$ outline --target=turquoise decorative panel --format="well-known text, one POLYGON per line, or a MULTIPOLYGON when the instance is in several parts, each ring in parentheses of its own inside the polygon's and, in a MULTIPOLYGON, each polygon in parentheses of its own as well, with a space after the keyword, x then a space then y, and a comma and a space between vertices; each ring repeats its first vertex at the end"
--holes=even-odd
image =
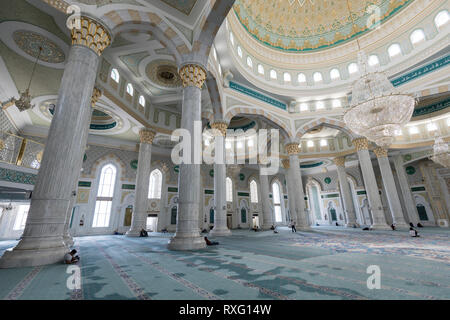
POLYGON ((248 88, 241 85, 232 81, 230 81, 230 88, 234 90, 262 101, 270 104, 281 109, 285 110, 287 109, 287 105, 286 104, 267 96, 248 88))
POLYGON ((0 168, 0 181, 5 181, 15 183, 34 185, 36 181, 37 175, 9 169, 4 168, 0 168))
POLYGON ((209 172, 209 175, 212 177, 214 177, 214 171, 212 168, 209 172))
POLYGON ((239 179, 242 181, 246 180, 245 179, 245 175, 241 173, 239 175, 239 179))
POLYGON ((138 164, 138 160, 132 160, 130 163, 131 168, 136 169, 137 169, 138 164))
POLYGON ((332 180, 330 177, 326 177, 324 180, 324 181, 326 184, 330 184, 332 180))
POLYGON ((413 166, 409 166, 405 168, 405 170, 408 175, 412 175, 415 174, 416 170, 413 166))

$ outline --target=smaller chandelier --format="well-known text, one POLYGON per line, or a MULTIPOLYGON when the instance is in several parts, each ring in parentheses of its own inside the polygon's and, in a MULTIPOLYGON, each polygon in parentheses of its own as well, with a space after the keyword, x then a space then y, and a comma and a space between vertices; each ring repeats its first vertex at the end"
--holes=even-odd
POLYGON ((442 165, 443 167, 450 168, 450 158, 449 147, 442 137, 437 137, 434 144, 433 149, 433 156, 430 157, 431 160, 438 164, 442 165))
POLYGON ((20 112, 22 112, 26 110, 31 109, 35 106, 31 104, 31 97, 29 91, 37 63, 40 57, 42 51, 42 47, 39 47, 39 53, 34 64, 29 83, 28 87, 23 92, 19 92, 20 94, 19 99, 17 99, 13 97, 6 101, 2 103, 2 109, 4 110, 9 107, 14 105, 18 108, 20 112))
POLYGON ((383 72, 375 71, 368 72, 367 62, 367 58, 363 51, 358 52, 359 65, 362 75, 354 84, 352 88, 352 97, 350 107, 344 114, 344 120, 346 124, 351 130, 357 134, 365 137, 369 140, 374 142, 381 147, 388 147, 394 141, 395 131, 400 129, 411 119, 415 105, 415 99, 407 94, 402 94, 397 92, 392 84, 383 72))

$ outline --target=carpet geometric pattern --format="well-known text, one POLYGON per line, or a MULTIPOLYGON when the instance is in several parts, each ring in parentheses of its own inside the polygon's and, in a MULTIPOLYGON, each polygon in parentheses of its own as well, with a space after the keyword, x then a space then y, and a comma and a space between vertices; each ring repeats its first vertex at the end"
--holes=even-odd
MULTIPOLYGON (((231 237, 212 239, 219 241, 221 245, 194 252, 168 251, 167 244, 172 235, 154 234, 147 238, 130 238, 123 236, 95 236, 75 238, 75 247, 80 253, 81 289, 69 289, 67 283, 70 276, 66 265, 58 264, 46 266, 0 270, 0 299, 137 299, 141 300, 166 299, 212 300, 233 299, 241 300, 254 299, 355 299, 359 300, 376 299, 450 299, 450 262, 449 229, 425 228, 420 230, 421 238, 409 238, 407 231, 366 231, 333 227, 316 227, 313 231, 292 233, 286 228, 281 228, 278 234, 269 231, 256 233, 245 230, 234 230, 231 237), (381 271, 381 289, 367 289, 367 280, 369 276, 366 269, 371 265, 378 265, 381 271)), ((17 241, 0 241, 0 254, 13 245, 17 241)))

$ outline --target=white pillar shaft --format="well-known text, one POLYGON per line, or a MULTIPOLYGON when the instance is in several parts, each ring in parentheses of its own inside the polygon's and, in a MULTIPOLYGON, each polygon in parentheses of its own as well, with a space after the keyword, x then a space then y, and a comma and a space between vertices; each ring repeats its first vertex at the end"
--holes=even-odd
POLYGON ((296 201, 295 190, 293 186, 293 177, 291 168, 290 168, 286 170, 286 174, 285 175, 287 187, 288 197, 288 202, 290 213, 290 219, 294 221, 295 221, 296 225, 298 225, 297 215, 296 208, 296 201))
POLYGON ((369 204, 372 215, 373 223, 371 227, 374 229, 389 229, 386 222, 379 192, 369 153, 368 150, 358 150, 358 156, 360 165, 364 181, 365 188, 367 193, 368 199, 369 204))
POLYGON ((198 193, 200 190, 200 164, 194 164, 194 152, 196 140, 194 142, 194 124, 196 121, 201 122, 201 89, 195 86, 188 86, 183 89, 182 116, 182 128, 188 130, 191 135, 191 164, 181 163, 179 173, 178 193, 179 195, 176 233, 169 243, 169 249, 174 250, 193 250, 206 247, 206 243, 201 237, 199 232, 198 223, 199 212, 198 193))
MULTIPOLYGON (((210 232, 211 235, 216 236, 224 236, 231 235, 231 231, 228 229, 227 222, 227 214, 226 191, 226 167, 224 158, 221 163, 214 163, 214 204, 215 208, 214 215, 214 228, 210 232)), ((223 149, 223 155, 225 155, 225 151, 224 136, 216 136, 215 139, 222 140, 215 144, 223 149)))
POLYGON ((0 261, 0 267, 17 267, 42 265, 60 262, 67 250, 63 241, 64 228, 75 177, 80 171, 81 167, 80 154, 84 154, 85 147, 91 113, 91 99, 99 60, 99 56, 92 50, 83 46, 76 45, 71 47, 59 89, 57 103, 49 131, 44 153, 34 189, 29 213, 22 239, 14 249, 5 253, 0 261))
POLYGON ((387 157, 383 156, 378 157, 379 168, 381 172, 383 184, 386 192, 386 195, 391 213, 393 220, 393 224, 398 228, 404 228, 408 227, 405 221, 403 216, 403 212, 398 195, 389 161, 387 157))
POLYGON ((408 181, 402 159, 402 155, 397 155, 399 156, 394 157, 394 164, 399 183, 401 191, 403 196, 405 208, 406 208, 409 221, 415 225, 419 222, 417 211, 415 204, 408 181))
POLYGON ((297 221, 297 225, 298 229, 306 230, 304 229, 310 229, 309 220, 306 213, 305 206, 303 186, 298 155, 289 155, 290 163, 290 168, 292 176, 292 184, 294 192, 295 205, 296 207, 295 214, 297 221))
POLYGON ((356 224, 356 216, 354 208, 352 201, 350 188, 348 183, 346 171, 344 166, 339 166, 338 164, 337 169, 338 177, 344 205, 346 216, 346 226, 351 227, 356 224))
POLYGON ((270 204, 269 191, 269 187, 268 176, 266 175, 262 175, 260 172, 261 199, 262 203, 263 223, 261 227, 263 229, 270 229, 274 224, 274 222, 272 210, 270 204))
POLYGON ((141 142, 139 148, 138 165, 136 173, 135 198, 133 209, 131 226, 126 235, 130 237, 136 237, 140 236, 140 232, 142 229, 146 230, 146 226, 148 206, 149 183, 151 167, 151 151, 152 147, 151 144, 141 142))

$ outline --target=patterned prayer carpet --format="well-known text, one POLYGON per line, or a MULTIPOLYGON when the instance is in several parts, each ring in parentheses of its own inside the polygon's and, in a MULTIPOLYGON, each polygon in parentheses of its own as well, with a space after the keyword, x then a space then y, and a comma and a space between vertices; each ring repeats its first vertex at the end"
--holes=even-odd
MULTIPOLYGON (((171 235, 153 234, 148 238, 130 238, 123 236, 95 236, 75 238, 75 245, 80 255, 81 285, 79 289, 67 285, 71 280, 71 272, 66 265, 60 264, 46 266, 0 270, 0 299, 190 299, 234 299, 238 300, 257 299, 408 299, 450 299, 450 230, 438 228, 425 228, 420 230, 421 238, 409 238, 407 231, 366 231, 333 227, 317 227, 311 232, 292 233, 286 228, 281 228, 278 234, 269 231, 256 233, 245 230, 233 230, 233 236, 213 239, 219 241, 221 245, 194 252, 167 251, 167 244, 171 235), (381 274, 381 289, 368 289, 367 284, 368 277, 367 268, 372 265, 380 266, 381 274)), ((0 255, 8 248, 15 245, 17 241, 0 241, 0 255)))

